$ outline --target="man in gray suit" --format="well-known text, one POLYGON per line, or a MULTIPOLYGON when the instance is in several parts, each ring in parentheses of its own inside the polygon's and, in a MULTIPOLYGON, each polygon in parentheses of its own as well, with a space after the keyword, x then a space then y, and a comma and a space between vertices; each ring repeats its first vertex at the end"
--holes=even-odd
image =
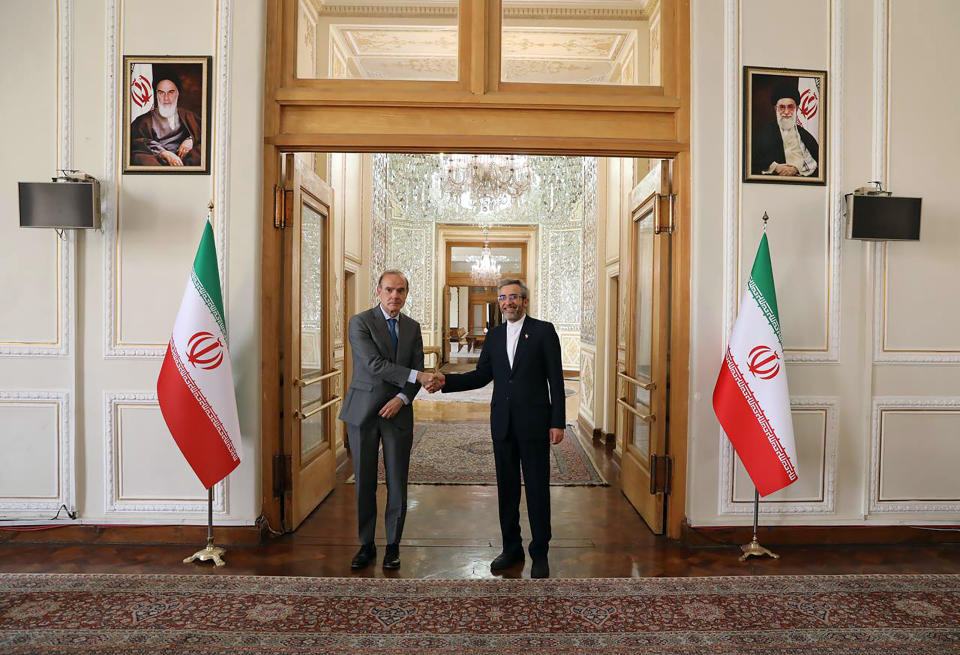
POLYGON ((379 305, 350 318, 348 331, 353 360, 353 375, 339 416, 347 425, 348 439, 354 466, 359 538, 362 546, 351 562, 351 569, 367 567, 377 557, 374 541, 377 512, 378 453, 382 442, 387 488, 385 519, 387 545, 383 563, 384 568, 395 569, 400 567, 399 548, 407 505, 407 482, 414 421, 411 403, 422 385, 435 388, 434 375, 423 372, 424 355, 420 323, 401 313, 410 287, 406 276, 398 270, 388 270, 381 275, 377 287, 379 305))

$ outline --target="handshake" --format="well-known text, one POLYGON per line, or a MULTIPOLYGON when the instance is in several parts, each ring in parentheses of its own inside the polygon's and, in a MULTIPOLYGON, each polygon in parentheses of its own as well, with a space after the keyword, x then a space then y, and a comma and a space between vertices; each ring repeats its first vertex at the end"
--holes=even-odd
POLYGON ((417 382, 421 384, 429 393, 433 393, 441 389, 445 383, 445 376, 441 373, 431 373, 424 371, 417 373, 417 382))

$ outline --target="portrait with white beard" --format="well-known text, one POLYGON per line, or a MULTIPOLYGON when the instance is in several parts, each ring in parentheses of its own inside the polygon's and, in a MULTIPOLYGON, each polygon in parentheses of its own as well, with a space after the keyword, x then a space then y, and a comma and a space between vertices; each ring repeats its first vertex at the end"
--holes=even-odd
POLYGON ((822 185, 826 183, 827 103, 827 73, 822 71, 766 68, 762 67, 744 67, 743 106, 743 182, 793 183, 822 185))
POLYGON ((189 57, 157 57, 129 56, 124 58, 125 84, 123 173, 209 174, 210 170, 210 130, 212 124, 209 73, 212 58, 207 56, 189 57))

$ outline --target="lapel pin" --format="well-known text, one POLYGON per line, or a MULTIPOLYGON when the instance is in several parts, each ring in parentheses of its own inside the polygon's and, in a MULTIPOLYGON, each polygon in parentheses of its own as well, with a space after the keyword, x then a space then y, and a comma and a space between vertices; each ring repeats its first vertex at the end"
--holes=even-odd
POLYGON ((524 334, 524 337, 525 339, 529 337, 529 335, 528 334, 524 334))

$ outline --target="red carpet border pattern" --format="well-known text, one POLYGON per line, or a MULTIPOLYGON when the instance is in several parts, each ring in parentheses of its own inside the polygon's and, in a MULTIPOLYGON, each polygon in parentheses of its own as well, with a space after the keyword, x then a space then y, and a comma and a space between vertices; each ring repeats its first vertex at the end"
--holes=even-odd
MULTIPOLYGON (((408 479, 408 484, 441 484, 496 485, 496 475, 489 423, 456 423, 418 422, 415 430, 408 479)), ((573 428, 568 427, 563 442, 551 448, 551 484, 559 486, 606 486, 607 484, 584 451, 573 428)), ((381 457, 379 464, 379 481, 385 482, 385 474, 381 457)))
POLYGON ((939 654, 960 652, 960 575, 771 576, 552 580, 418 580, 189 575, 0 574, 0 652, 7 654, 38 653, 368 653, 372 654, 535 653, 617 654, 658 653, 854 653, 939 654))

